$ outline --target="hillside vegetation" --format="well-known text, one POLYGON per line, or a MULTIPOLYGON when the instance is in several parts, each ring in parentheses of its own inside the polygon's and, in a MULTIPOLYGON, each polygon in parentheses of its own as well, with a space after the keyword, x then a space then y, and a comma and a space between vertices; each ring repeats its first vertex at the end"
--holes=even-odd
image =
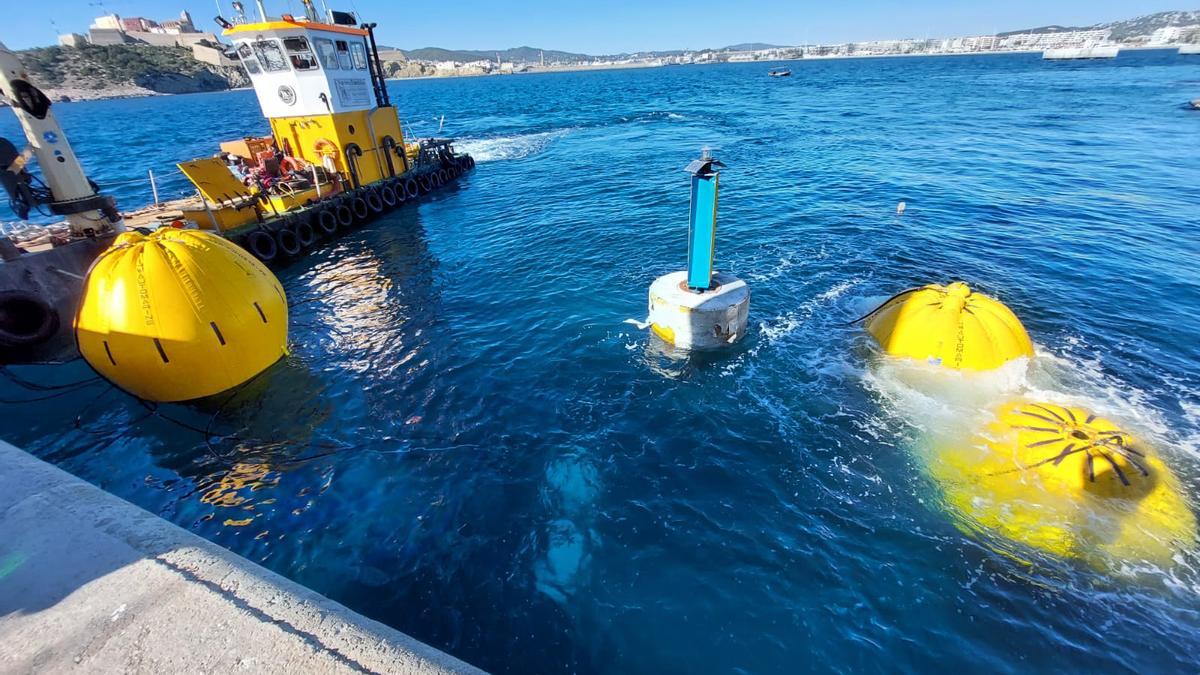
POLYGON ((1137 37, 1148 36, 1156 30, 1165 27, 1190 25, 1200 23, 1200 11, 1166 11, 1125 20, 1084 26, 1067 26, 1053 25, 1010 31, 998 34, 1001 37, 1026 33, 1040 34, 1099 29, 1110 29, 1112 33, 1111 38, 1116 41, 1123 41, 1137 37))
POLYGON ((1148 35, 1158 29, 1171 26, 1180 26, 1200 24, 1200 11, 1168 11, 1139 17, 1127 20, 1097 25, 1101 28, 1112 28, 1112 39, 1120 41, 1139 36, 1148 35))
POLYGON ((131 94, 143 93, 189 93, 205 91, 216 91, 249 84, 241 68, 221 68, 195 60, 189 49, 178 47, 167 48, 138 44, 108 46, 85 45, 75 48, 56 47, 37 48, 17 53, 35 84, 52 94, 61 93, 77 98, 87 98, 91 92, 109 94, 115 91, 127 91, 131 94))
MULTIPOLYGON (((190 49, 178 47, 166 48, 142 44, 103 46, 86 44, 76 48, 49 47, 26 50, 18 54, 36 84, 53 98, 81 99, 216 91, 250 85, 243 68, 214 66, 194 59, 190 49)), ((595 58, 584 54, 524 46, 499 50, 454 50, 431 47, 407 50, 381 46, 386 77, 416 77, 442 75, 434 63, 444 61, 469 62, 498 60, 519 64, 537 64, 544 57, 547 64, 587 62, 595 58)), ((1120 21, 1076 27, 1052 25, 998 34, 1004 36, 1019 33, 1050 33, 1089 29, 1111 29, 1113 40, 1130 44, 1144 42, 1152 32, 1162 27, 1200 24, 1200 11, 1169 11, 1120 21)), ((755 50, 773 47, 764 43, 744 43, 726 47, 726 51, 755 50)), ((680 55, 680 50, 642 52, 641 56, 662 57, 680 55)), ((447 72, 464 74, 462 69, 447 72)), ((476 69, 482 75, 487 69, 476 69)), ((714 50, 701 50, 700 55, 714 50)))

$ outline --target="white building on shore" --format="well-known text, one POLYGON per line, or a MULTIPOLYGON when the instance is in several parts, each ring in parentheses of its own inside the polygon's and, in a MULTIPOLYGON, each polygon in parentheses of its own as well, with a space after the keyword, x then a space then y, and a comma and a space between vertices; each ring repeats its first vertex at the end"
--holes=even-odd
POLYGON ((1111 29, 1097 29, 1093 30, 1064 31, 1040 33, 1024 33, 1007 35, 1000 38, 999 48, 1007 50, 1023 50, 1034 51, 1066 47, 1080 47, 1095 44, 1107 43, 1112 33, 1111 29))
POLYGON ((1151 34, 1147 43, 1148 46, 1165 46, 1179 44, 1188 42, 1200 36, 1200 24, 1192 24, 1194 25, 1176 26, 1169 26, 1157 29, 1151 34))
POLYGON ((88 42, 95 45, 116 45, 128 43, 143 43, 155 46, 168 47, 182 46, 189 47, 199 42, 219 43, 214 33, 204 33, 197 30, 188 11, 182 11, 177 19, 158 22, 141 17, 137 17, 122 19, 117 13, 97 17, 89 27, 88 42))

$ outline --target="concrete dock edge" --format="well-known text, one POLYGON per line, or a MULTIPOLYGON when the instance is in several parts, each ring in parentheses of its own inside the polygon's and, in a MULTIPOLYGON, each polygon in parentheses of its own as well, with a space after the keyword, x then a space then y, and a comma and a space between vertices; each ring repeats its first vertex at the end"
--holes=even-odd
POLYGON ((243 672, 478 673, 482 671, 288 580, 32 456, 0 440, 0 673, 59 672, 209 673, 243 672))

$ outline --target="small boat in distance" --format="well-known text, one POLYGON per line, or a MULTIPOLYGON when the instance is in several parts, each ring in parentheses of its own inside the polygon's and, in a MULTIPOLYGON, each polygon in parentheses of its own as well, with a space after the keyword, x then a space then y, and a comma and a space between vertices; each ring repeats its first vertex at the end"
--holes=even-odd
POLYGON ((1178 50, 1178 55, 1200 55, 1200 44, 1186 44, 1180 46, 1178 50))
POLYGON ((1120 46, 1111 44, 1090 44, 1085 46, 1047 49, 1043 53, 1043 60, 1070 60, 1115 58, 1119 52, 1120 46))
POLYGON ((790 69, 782 68, 778 68, 776 69, 771 69, 768 74, 771 77, 788 77, 792 75, 790 69))

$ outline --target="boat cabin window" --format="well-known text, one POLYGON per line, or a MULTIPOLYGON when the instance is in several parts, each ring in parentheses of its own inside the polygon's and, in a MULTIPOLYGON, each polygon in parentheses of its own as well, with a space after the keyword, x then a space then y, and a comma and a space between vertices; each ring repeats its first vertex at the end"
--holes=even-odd
POLYGON ((317 60, 311 49, 307 38, 303 37, 289 37, 283 39, 283 44, 292 65, 294 69, 300 71, 318 69, 317 60))
POLYGON ((366 51, 364 45, 356 42, 350 45, 355 68, 361 70, 367 69, 367 60, 366 51))
POLYGON ((288 63, 280 46, 278 40, 260 40, 252 43, 253 50, 263 68, 264 71, 269 72, 288 71, 289 69, 288 63))
POLYGON ((315 40, 318 55, 320 59, 322 67, 327 70, 339 70, 337 53, 334 44, 332 40, 319 38, 315 40))
POLYGON ((336 46, 337 56, 340 68, 346 70, 353 70, 353 65, 350 57, 348 42, 341 40, 336 40, 336 46))
POLYGON ((238 48, 237 52, 245 68, 250 75, 256 75, 261 73, 261 69, 248 43, 241 43, 238 48))

